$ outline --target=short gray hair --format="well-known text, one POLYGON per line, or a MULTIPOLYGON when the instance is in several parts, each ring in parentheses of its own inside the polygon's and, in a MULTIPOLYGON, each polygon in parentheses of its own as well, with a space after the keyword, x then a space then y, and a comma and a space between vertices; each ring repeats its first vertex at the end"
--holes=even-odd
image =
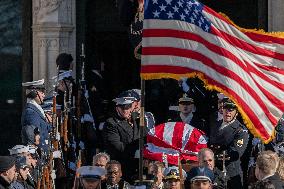
POLYGON ((101 152, 93 156, 93 163, 94 165, 96 161, 102 157, 104 157, 106 159, 107 163, 110 161, 110 157, 107 153, 103 152, 101 152))
POLYGON ((207 148, 202 148, 198 153, 198 160, 199 160, 203 157, 205 152, 207 151, 211 153, 211 154, 214 159, 214 153, 211 149, 207 148))

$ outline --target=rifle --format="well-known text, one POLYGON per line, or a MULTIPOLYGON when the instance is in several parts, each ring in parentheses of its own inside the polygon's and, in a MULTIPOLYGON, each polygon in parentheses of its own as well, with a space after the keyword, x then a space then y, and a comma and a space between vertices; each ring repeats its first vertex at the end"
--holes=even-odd
POLYGON ((64 111, 63 124, 62 131, 63 129, 63 133, 64 151, 66 152, 68 148, 68 118, 67 103, 65 99, 66 99, 66 90, 64 93, 64 111))
POLYGON ((178 170, 179 168, 180 181, 181 189, 182 189, 186 188, 184 186, 184 182, 183 171, 181 162, 180 158, 180 154, 179 153, 178 160, 178 170))

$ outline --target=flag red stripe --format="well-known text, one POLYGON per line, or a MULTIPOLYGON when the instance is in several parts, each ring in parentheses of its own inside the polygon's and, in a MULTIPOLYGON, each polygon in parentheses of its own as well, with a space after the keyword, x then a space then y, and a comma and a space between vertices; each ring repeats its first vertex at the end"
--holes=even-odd
POLYGON ((199 61, 215 70, 219 73, 224 75, 234 80, 240 84, 244 89, 254 97, 256 101, 265 113, 271 122, 277 122, 277 121, 270 113, 268 109, 261 98, 258 95, 255 91, 255 90, 250 87, 243 79, 234 72, 213 62, 212 60, 205 56, 197 52, 191 50, 185 49, 181 49, 169 47, 144 47, 143 50, 143 55, 171 55, 175 56, 191 58, 199 61))
POLYGON ((163 140, 163 136, 164 130, 165 125, 162 127, 155 127, 155 134, 159 139, 163 140))
POLYGON ((284 54, 283 54, 276 52, 271 51, 257 46, 256 45, 252 45, 233 36, 228 34, 227 33, 220 30, 218 30, 213 27, 211 27, 211 34, 218 36, 227 41, 228 43, 244 50, 255 54, 259 54, 260 55, 269 57, 283 61, 284 59, 284 54))
MULTIPOLYGON (((266 34, 256 33, 252 31, 253 32, 246 31, 248 32, 244 32, 248 37, 255 41, 267 43, 276 43, 284 45, 284 39, 282 38, 271 36, 270 36, 266 34)), ((217 18, 223 21, 229 25, 235 28, 235 26, 228 20, 221 15, 216 12, 210 8, 206 6, 204 6, 203 11, 208 13, 217 18)))
MULTIPOLYGON (((259 120, 259 118, 254 112, 249 105, 247 105, 245 101, 237 94, 233 90, 222 84, 212 79, 204 73, 203 72, 205 79, 207 79, 209 84, 214 85, 221 88, 225 90, 233 96, 237 101, 242 108, 245 109, 247 114, 251 120, 254 124, 255 128, 261 135, 266 140, 268 140, 270 135, 269 134, 263 126, 259 120)), ((188 68, 176 66, 158 65, 143 65, 141 69, 141 73, 166 73, 179 74, 183 74, 195 72, 200 72, 200 71, 188 68)), ((276 125, 277 121, 276 122, 272 122, 272 125, 276 125)))
POLYGON ((280 74, 284 75, 284 70, 274 66, 269 66, 261 64, 255 63, 258 67, 264 70, 280 74))
POLYGON ((175 128, 174 126, 174 130, 172 140, 172 145, 175 146, 180 149, 182 148, 182 142, 184 127, 184 123, 181 122, 177 122, 175 128))

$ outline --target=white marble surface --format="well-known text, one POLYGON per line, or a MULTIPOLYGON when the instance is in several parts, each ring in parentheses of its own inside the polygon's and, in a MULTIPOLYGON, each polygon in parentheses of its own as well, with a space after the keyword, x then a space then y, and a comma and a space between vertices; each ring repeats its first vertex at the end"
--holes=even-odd
MULTIPOLYGON (((33 33, 33 79, 36 80, 44 78, 46 82, 47 86, 47 90, 50 90, 52 86, 51 78, 56 75, 56 64, 55 62, 57 55, 64 52, 72 54, 75 61, 76 53, 76 13, 75 0, 33 0, 33 27, 32 25, 33 33)), ((74 68, 76 67, 74 64, 74 68)))

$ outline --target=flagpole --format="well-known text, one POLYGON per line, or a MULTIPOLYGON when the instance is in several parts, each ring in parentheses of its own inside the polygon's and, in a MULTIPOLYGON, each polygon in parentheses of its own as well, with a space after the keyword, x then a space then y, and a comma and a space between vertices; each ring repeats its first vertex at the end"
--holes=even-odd
POLYGON ((140 134, 139 141, 139 152, 140 150, 139 157, 139 181, 142 182, 143 180, 143 154, 144 140, 145 116, 145 108, 144 110, 145 104, 145 80, 143 79, 141 79, 141 102, 140 117, 140 121, 139 136, 140 134))

